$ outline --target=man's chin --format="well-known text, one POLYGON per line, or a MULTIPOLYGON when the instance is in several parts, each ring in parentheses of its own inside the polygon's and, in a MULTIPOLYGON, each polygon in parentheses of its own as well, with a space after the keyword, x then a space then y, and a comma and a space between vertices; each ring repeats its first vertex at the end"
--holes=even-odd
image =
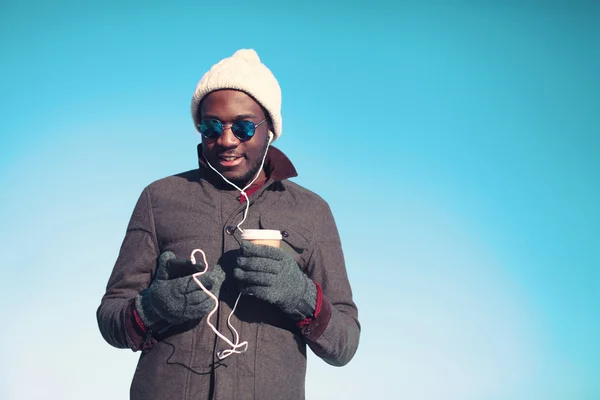
POLYGON ((240 172, 229 170, 225 170, 223 171, 219 171, 222 175, 224 177, 228 180, 241 188, 244 185, 251 179, 253 178, 249 177, 250 173, 246 172, 240 172))
POLYGON ((216 161, 215 167, 218 172, 229 180, 237 180, 244 176, 247 171, 243 167, 239 165, 238 166, 230 167, 224 166, 217 162, 216 161))
POLYGON ((258 171, 258 164, 253 170, 249 170, 240 165, 233 168, 225 168, 221 165, 218 165, 216 169, 221 175, 229 181, 233 183, 241 189, 246 185, 254 178, 258 171))

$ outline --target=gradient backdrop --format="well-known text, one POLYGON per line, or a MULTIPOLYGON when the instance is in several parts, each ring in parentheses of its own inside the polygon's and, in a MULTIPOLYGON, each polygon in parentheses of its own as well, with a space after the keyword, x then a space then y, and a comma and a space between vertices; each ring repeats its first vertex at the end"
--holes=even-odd
POLYGON ((332 368, 310 354, 307 382, 308 399, 509 400, 600 400, 600 4, 592 1, 538 2, 318 2, 247 1, 209 2, 84 2, 0 1, 0 145, 1 341, 0 399, 126 399, 139 353, 111 348, 100 336, 94 317, 136 200, 147 183, 195 167, 198 138, 188 110, 195 84, 210 66, 240 48, 254 48, 279 79, 283 92, 284 135, 275 144, 290 156, 300 174, 295 180, 328 200, 338 224, 363 328, 360 348, 354 360, 344 368, 332 368))

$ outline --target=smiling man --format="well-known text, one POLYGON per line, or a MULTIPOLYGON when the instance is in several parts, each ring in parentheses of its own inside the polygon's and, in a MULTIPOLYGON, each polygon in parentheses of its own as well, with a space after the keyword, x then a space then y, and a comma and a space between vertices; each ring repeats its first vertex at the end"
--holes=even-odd
MULTIPOLYGON (((219 90, 208 94, 201 103, 198 112, 202 119, 198 126, 204 138, 203 143, 204 156, 225 178, 241 186, 250 181, 259 170, 263 156, 267 150, 269 144, 268 127, 273 124, 267 121, 268 113, 251 97, 243 92, 235 90, 219 90), (251 140, 247 140, 239 133, 236 137, 236 132, 244 132, 246 130, 253 128, 255 132, 251 140), (230 128, 230 133, 218 134, 227 128, 230 128)), ((258 180, 264 182, 266 175, 264 170, 260 170, 260 174, 258 180)))
POLYGON ((357 350, 360 333, 357 308, 353 300, 337 228, 328 204, 317 195, 289 180, 298 174, 284 153, 271 145, 282 133, 281 92, 277 80, 253 50, 241 50, 212 67, 200 80, 192 99, 192 118, 203 139, 197 150, 199 168, 156 181, 145 188, 134 209, 119 254, 97 313, 100 331, 107 342, 116 347, 141 351, 130 392, 131 399, 303 399, 305 395, 306 356, 307 346, 319 357, 331 365, 342 366, 349 362, 357 350), (241 239, 245 229, 274 230, 281 239, 279 247, 260 245, 241 239))

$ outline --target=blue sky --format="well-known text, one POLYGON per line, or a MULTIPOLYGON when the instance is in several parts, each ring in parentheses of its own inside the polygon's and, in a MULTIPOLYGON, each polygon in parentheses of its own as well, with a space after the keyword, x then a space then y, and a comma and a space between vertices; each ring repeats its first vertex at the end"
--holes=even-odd
POLYGON ((196 167, 195 145, 199 140, 188 110, 195 84, 210 66, 240 48, 254 48, 275 74, 283 89, 283 136, 274 144, 290 157, 300 174, 296 181, 321 195, 331 205, 342 237, 348 270, 364 330, 357 357, 345 368, 332 368, 311 355, 307 380, 307 398, 364 398, 521 400, 600 399, 600 210, 600 74, 600 7, 594 2, 339 2, 288 4, 265 1, 204 4, 197 2, 103 2, 92 6, 76 2, 11 2, 0 3, 0 112, 2 116, 0 159, 0 239, 5 260, 0 288, 4 326, 0 348, 5 359, 0 376, 1 399, 126 398, 138 354, 108 347, 97 330, 94 316, 138 195, 153 180, 196 167))

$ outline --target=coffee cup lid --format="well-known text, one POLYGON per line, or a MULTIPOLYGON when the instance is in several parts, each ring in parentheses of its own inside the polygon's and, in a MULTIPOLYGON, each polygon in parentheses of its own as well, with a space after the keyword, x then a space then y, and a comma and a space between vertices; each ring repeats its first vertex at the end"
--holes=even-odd
POLYGON ((261 239, 266 240, 282 240, 282 236, 280 230, 260 229, 245 229, 241 235, 242 240, 257 240, 261 239))

